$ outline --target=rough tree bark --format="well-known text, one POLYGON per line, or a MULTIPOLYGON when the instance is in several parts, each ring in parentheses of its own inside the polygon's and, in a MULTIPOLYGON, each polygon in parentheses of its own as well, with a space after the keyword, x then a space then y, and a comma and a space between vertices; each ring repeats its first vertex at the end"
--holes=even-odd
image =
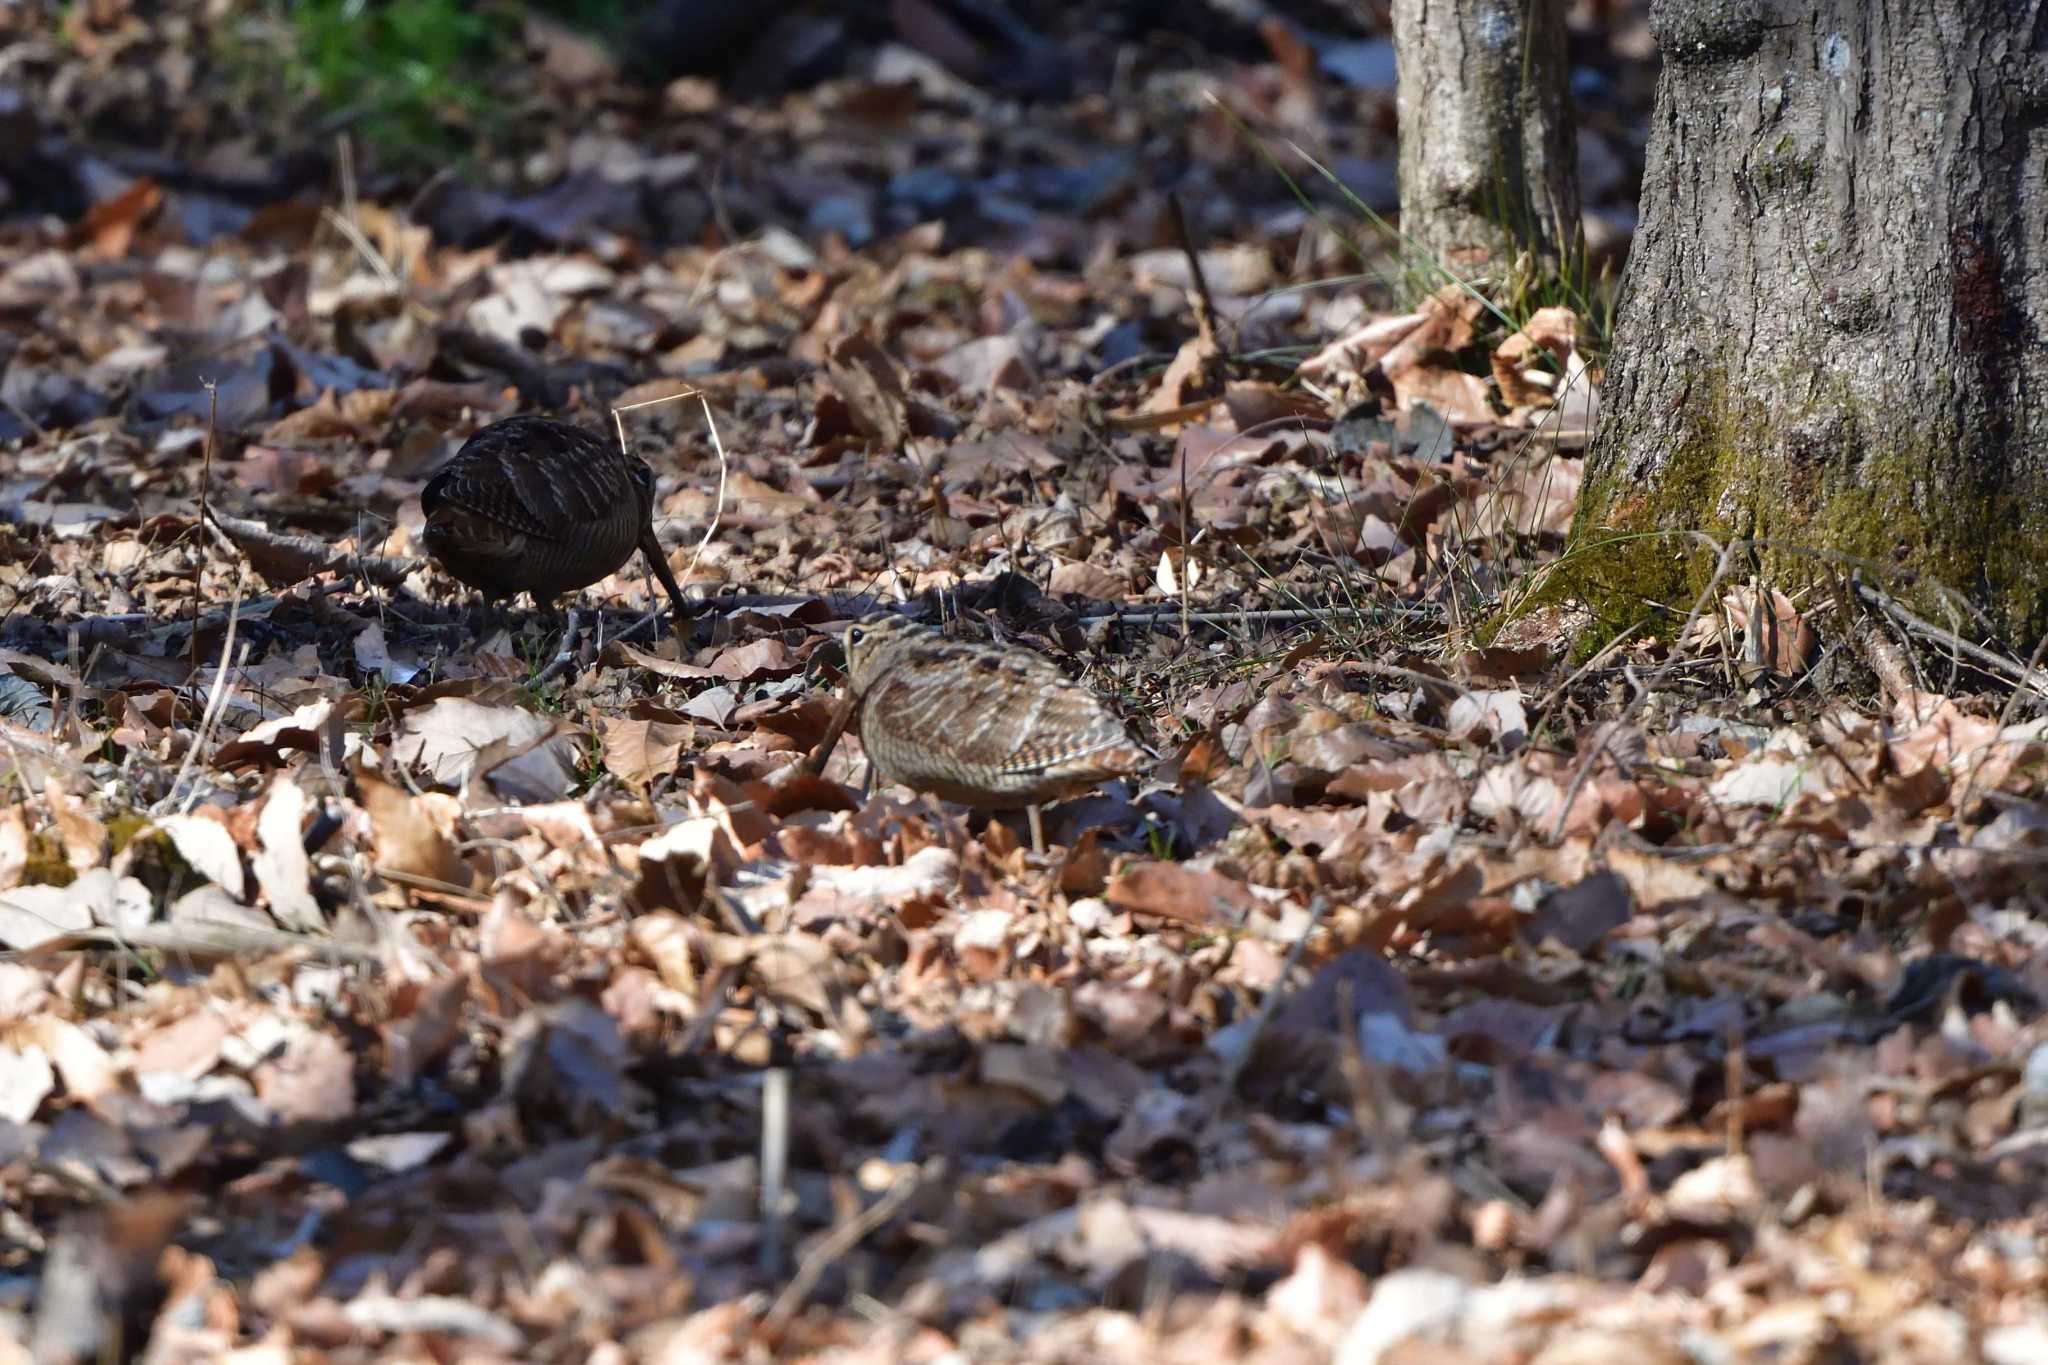
POLYGON ((1396 52, 1401 230, 1437 260, 1466 275, 1497 270, 1527 249, 1537 261, 1553 266, 1576 246, 1581 225, 1575 139, 1566 101, 1567 58, 1562 0, 1394 0, 1392 11, 1396 52))
POLYGON ((1712 571, 1695 544, 1661 536, 1612 542, 1610 533, 1689 528, 1765 541, 1758 553, 1778 579, 1810 579, 1855 556, 1964 592, 1996 632, 2026 649, 2048 623, 2048 211, 2048 20, 2036 0, 1652 0, 1652 28, 1664 57, 1635 237, 1579 517, 1579 588, 1609 623, 1639 617, 1646 601, 1688 607, 1712 571))

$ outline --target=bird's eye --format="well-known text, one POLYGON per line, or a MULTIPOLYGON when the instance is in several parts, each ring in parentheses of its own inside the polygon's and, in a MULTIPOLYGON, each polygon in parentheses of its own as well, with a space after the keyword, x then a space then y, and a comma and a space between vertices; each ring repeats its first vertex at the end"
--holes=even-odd
POLYGON ((858 627, 854 627, 847 632, 846 643, 850 645, 858 645, 865 637, 865 633, 858 627))

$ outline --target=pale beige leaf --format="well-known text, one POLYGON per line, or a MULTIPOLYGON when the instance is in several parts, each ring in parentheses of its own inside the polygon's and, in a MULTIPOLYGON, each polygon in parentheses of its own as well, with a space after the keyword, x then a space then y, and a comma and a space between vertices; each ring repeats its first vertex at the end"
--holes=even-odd
POLYGON ((303 844, 302 824, 307 804, 304 794, 289 773, 281 773, 274 779, 256 828, 261 848, 252 858, 253 870, 273 916, 282 924, 295 929, 309 930, 323 926, 324 918, 311 889, 311 865, 303 844))
POLYGON ((470 869, 461 859, 453 837, 461 806, 452 798, 440 793, 410 794, 365 767, 358 772, 362 803, 371 820, 377 866, 401 874, 467 888, 471 879, 470 869))
POLYGON ((17 804, 0 809, 0 891, 20 885, 27 867, 29 852, 29 834, 23 807, 17 804))
POLYGON ((604 763, 607 769, 621 780, 635 786, 644 786, 675 771, 683 747, 693 734, 693 727, 683 724, 625 717, 601 719, 604 763))
POLYGON ((76 797, 72 796, 53 774, 44 784, 44 793, 67 859, 75 869, 84 870, 99 866, 106 858, 110 846, 105 826, 87 811, 76 797))
POLYGON ((157 823, 173 843, 181 857, 203 876, 239 901, 245 899, 245 875, 239 850, 233 836, 219 820, 202 813, 161 817, 157 823))
POLYGON ((555 720, 517 707, 488 705, 460 698, 441 698, 426 707, 408 712, 391 744, 393 760, 424 771, 435 783, 459 789, 467 787, 473 776, 490 769, 496 761, 523 750, 556 733, 555 720))
POLYGON ((51 1059, 70 1097, 91 1101, 118 1087, 118 1071, 105 1049, 77 1024, 48 1015, 24 1022, 13 1032, 17 1040, 32 1043, 51 1059))
POLYGON ((18 1046, 0 1045, 0 1120, 23 1125, 32 1119, 43 1101, 55 1087, 55 1072, 46 1053, 31 1042, 18 1046))

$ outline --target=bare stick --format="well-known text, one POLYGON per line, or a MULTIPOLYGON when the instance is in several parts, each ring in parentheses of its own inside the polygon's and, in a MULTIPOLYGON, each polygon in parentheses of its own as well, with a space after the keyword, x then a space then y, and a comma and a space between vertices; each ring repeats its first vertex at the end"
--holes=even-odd
MULTIPOLYGON (((2012 716, 2022 692, 2016 687, 2008 696, 2002 708, 1997 728, 1991 740, 1981 748, 1972 766, 1961 796, 1953 807, 1959 819, 1969 807, 1981 770, 1993 751, 2001 742, 2005 730, 2012 722, 2012 716)), ((2044 635, 2033 651, 2026 668, 2028 674, 2033 674, 2048 646, 2048 635, 2044 635)))
POLYGON ((1310 940, 1330 908, 1329 898, 1318 894, 1311 902, 1309 919, 1293 944, 1280 970, 1262 1001, 1243 1046, 1230 1060, 1219 1083, 1216 1113, 1220 1112, 1234 1094, 1239 1080, 1285 991, 1285 983, 1303 956, 1310 940))
POLYGON ((728 462, 707 398, 699 391, 698 396, 719 462, 720 475, 712 519, 685 572, 686 579, 693 573, 704 551, 711 542, 721 521, 726 497, 728 462))
MULTIPOLYGON (((1599 729, 1598 736, 1590 751, 1577 766, 1560 805, 1548 842, 1554 846, 1561 840, 1573 803, 1616 733, 1632 721, 1655 685, 1663 679, 1677 663, 1679 656, 1675 650, 1648 683, 1638 685, 1621 717, 1612 724, 1599 729)), ((1683 640, 1700 614, 1717 592, 1731 565, 1734 552, 1746 542, 1731 542, 1725 547, 1703 532, 1689 532, 1718 551, 1715 573, 1704 587, 1673 639, 1683 640)))
POLYGON ((191 772, 201 751, 209 743, 212 732, 231 690, 229 681, 235 661, 234 649, 244 578, 238 575, 223 642, 221 658, 199 723, 168 792, 151 813, 176 803, 179 790, 191 772))
POLYGON ((1115 606, 1076 613, 1075 619, 1083 623, 1111 620, 1134 624, 1150 624, 1165 620, 1184 620, 1205 624, 1227 625, 1240 623, 1276 625, 1317 624, 1334 619, 1360 619, 1393 616, 1401 614, 1376 609, 1338 606, 1296 609, 1259 609, 1236 611, 1212 611, 1184 613, 1181 606, 1140 604, 1115 606))
MULTIPOLYGON (((208 495, 210 483, 210 472, 215 440, 217 409, 217 391, 213 380, 201 380, 209 396, 209 414, 202 455, 202 468, 199 486, 199 517, 202 528, 208 525, 208 495)), ((203 579, 207 558, 202 545, 194 571, 193 625, 188 645, 188 666, 198 668, 198 636, 197 618, 203 593, 203 579)))
POLYGON ((935 1158, 929 1172, 916 1168, 904 1171, 876 1201, 859 1214, 838 1225, 805 1256, 790 1281, 774 1301, 764 1319, 765 1325, 778 1326, 789 1319, 802 1305, 827 1269, 895 1215, 929 1179, 942 1178, 945 1159, 935 1158))
POLYGON ((1227 359, 1228 352, 1222 341, 1216 322, 1214 303, 1182 201, 1177 193, 1169 193, 1167 197, 1179 243, 1189 265, 1195 314, 1198 331, 1220 357, 1227 359))
POLYGON ((1745 1087, 1746 1067, 1746 1047, 1739 1014, 1727 1029, 1724 1066, 1724 1093, 1728 1107, 1726 1137, 1727 1152, 1732 1156, 1741 1156, 1744 1150, 1745 1122, 1742 1099, 1745 1087))
POLYGON ((198 959, 260 956, 302 947, 317 957, 350 962, 377 962, 383 956, 375 951, 325 938, 223 922, 198 920, 136 925, 125 928, 108 926, 62 933, 22 948, 0 954, 0 961, 36 962, 64 952, 101 948, 156 950, 198 959))
POLYGON ((579 613, 574 607, 567 610, 565 630, 556 655, 534 678, 533 687, 543 687, 568 671, 573 666, 580 633, 579 613))
POLYGON ((206 528, 227 548, 246 560, 268 582, 298 582, 323 572, 351 575, 379 587, 394 587, 421 567, 421 561, 340 550, 320 538, 282 533, 260 522, 207 511, 201 513, 206 528))
POLYGON ((2022 669, 2006 657, 1919 617, 1889 595, 1858 579, 1854 585, 1857 593, 1906 629, 1991 669, 2015 684, 2044 697, 2048 697, 2048 678, 2031 663, 2022 669))
POLYGON ((763 1079, 762 1104, 760 1203, 762 1223, 762 1241, 760 1249, 760 1268, 765 1275, 779 1274, 782 1262, 781 1234, 789 1139, 789 1077, 786 1068, 774 1067, 767 1070, 763 1079))
MULTIPOLYGON (((762 1224, 761 1269, 765 1275, 776 1275, 780 1270, 784 1197, 789 1139, 789 1073, 786 1067, 771 1066, 764 1072, 761 1125, 759 1210, 762 1224)), ((706 877, 705 894, 736 931, 750 938, 760 932, 751 915, 718 887, 714 878, 706 877)))

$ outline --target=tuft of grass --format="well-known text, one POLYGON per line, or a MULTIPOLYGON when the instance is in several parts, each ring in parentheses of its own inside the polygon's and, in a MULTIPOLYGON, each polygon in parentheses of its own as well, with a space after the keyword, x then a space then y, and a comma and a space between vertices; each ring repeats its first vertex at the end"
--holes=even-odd
MULTIPOLYGON (((1498 277, 1466 278, 1447 266, 1356 194, 1335 172, 1299 144, 1288 139, 1287 149, 1326 183, 1359 218, 1366 233, 1378 238, 1387 249, 1375 253, 1352 227, 1334 220, 1309 194, 1272 145, 1222 99, 1211 96, 1226 118, 1291 192, 1301 207, 1360 263, 1362 274, 1351 279, 1373 278, 1396 305, 1411 306, 1453 282, 1482 304, 1493 325, 1482 329, 1466 357, 1473 372, 1485 377, 1490 351, 1524 325, 1540 307, 1570 306, 1584 323, 1579 350, 1595 364, 1604 355, 1611 335, 1617 283, 1606 268, 1593 272, 1583 241, 1575 236, 1555 263, 1527 254, 1511 263, 1498 277)), ((1318 281, 1313 288, 1338 281, 1318 281)))
POLYGON ((415 168, 465 158, 501 117, 490 91, 490 68, 516 38, 516 16, 504 8, 468 5, 458 0, 410 0, 406 3, 371 4, 364 0, 305 0, 283 7, 294 49, 289 75, 300 94, 341 115, 395 168, 415 168))
POLYGON ((313 128, 320 136, 345 129, 373 151, 380 168, 407 174, 470 165, 484 152, 520 136, 519 115, 532 112, 535 81, 524 68, 522 21, 529 9, 620 48, 636 11, 623 0, 544 0, 531 6, 492 0, 253 0, 237 7, 231 23, 218 30, 218 58, 236 101, 287 142, 313 128))

